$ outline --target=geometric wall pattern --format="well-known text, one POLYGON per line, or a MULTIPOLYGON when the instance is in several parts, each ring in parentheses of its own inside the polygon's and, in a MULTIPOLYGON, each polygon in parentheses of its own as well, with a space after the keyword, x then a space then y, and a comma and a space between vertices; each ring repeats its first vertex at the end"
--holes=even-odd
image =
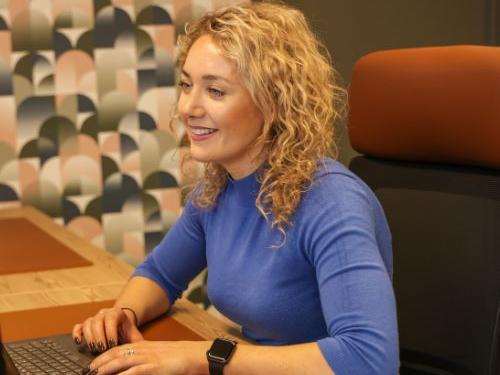
POLYGON ((180 188, 186 181, 180 173, 179 161, 183 152, 168 125, 176 100, 174 69, 176 39, 187 21, 217 7, 241 1, 128 0, 0 0, 0 209, 17 205, 33 205, 78 234, 130 262, 138 262, 157 244, 179 215, 181 208, 180 188))

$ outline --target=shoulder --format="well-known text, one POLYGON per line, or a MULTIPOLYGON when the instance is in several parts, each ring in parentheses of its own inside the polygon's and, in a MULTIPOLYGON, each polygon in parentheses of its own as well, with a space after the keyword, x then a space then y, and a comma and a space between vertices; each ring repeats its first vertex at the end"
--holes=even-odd
POLYGON ((316 230, 323 227, 330 227, 335 223, 342 225, 353 223, 373 228, 385 220, 382 208, 375 195, 369 187, 357 176, 340 163, 330 159, 325 159, 319 166, 311 186, 304 194, 300 204, 294 216, 294 223, 305 229, 316 230))
POLYGON ((388 271, 392 268, 390 257, 390 234, 383 210, 375 195, 367 185, 357 176, 341 164, 330 159, 326 159, 318 168, 314 181, 311 187, 304 195, 294 220, 296 239, 310 259, 316 259, 317 256, 339 251, 349 248, 366 249, 368 244, 370 249, 380 249, 376 253, 381 252, 388 271))
POLYGON ((178 222, 183 222, 187 223, 189 222, 197 224, 202 224, 205 216, 206 216, 207 210, 198 206, 192 198, 192 196, 188 196, 186 200, 180 216, 178 222))
POLYGON ((378 203, 372 191, 360 178, 339 162, 328 158, 323 158, 319 163, 310 188, 304 195, 304 203, 323 206, 331 206, 332 204, 342 206, 353 204, 357 202, 372 205, 378 203))

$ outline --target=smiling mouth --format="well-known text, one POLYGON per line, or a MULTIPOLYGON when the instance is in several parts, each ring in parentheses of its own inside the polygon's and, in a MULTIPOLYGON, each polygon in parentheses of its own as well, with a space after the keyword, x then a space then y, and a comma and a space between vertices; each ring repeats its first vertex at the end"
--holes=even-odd
POLYGON ((191 127, 191 131, 194 135, 201 136, 208 135, 216 132, 217 130, 218 129, 204 128, 197 128, 191 127))

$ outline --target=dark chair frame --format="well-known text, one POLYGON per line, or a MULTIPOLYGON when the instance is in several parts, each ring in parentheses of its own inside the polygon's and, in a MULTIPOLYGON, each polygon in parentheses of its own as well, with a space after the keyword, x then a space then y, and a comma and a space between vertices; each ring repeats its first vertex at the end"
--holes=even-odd
POLYGON ((394 260, 394 285, 398 309, 398 320, 400 335, 401 375, 500 375, 499 353, 500 321, 500 171, 494 169, 416 162, 392 161, 361 156, 351 160, 350 168, 372 188, 384 207, 393 236, 394 260), (443 194, 457 200, 457 210, 466 207, 473 207, 473 212, 438 212, 442 207, 430 203, 421 208, 426 212, 411 212, 419 202, 406 202, 396 205, 393 196, 407 196, 406 192, 415 191, 422 195, 443 194), (463 228, 449 228, 452 223, 461 223, 477 217, 480 222, 471 223, 471 241, 466 240, 469 234, 460 232, 463 228), (430 218, 434 215, 450 219, 442 221, 440 226, 430 218), (462 199, 466 204, 460 204, 462 199))

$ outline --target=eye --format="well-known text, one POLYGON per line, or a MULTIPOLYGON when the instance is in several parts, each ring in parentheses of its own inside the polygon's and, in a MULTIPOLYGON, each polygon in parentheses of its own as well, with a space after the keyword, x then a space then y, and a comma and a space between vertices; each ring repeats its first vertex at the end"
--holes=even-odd
POLYGON ((182 81, 179 81, 178 86, 182 91, 187 91, 191 88, 191 84, 187 83, 189 82, 184 81, 180 80, 182 81))
POLYGON ((208 90, 210 94, 218 98, 223 97, 225 94, 226 93, 221 90, 217 89, 218 88, 209 87, 208 90))

